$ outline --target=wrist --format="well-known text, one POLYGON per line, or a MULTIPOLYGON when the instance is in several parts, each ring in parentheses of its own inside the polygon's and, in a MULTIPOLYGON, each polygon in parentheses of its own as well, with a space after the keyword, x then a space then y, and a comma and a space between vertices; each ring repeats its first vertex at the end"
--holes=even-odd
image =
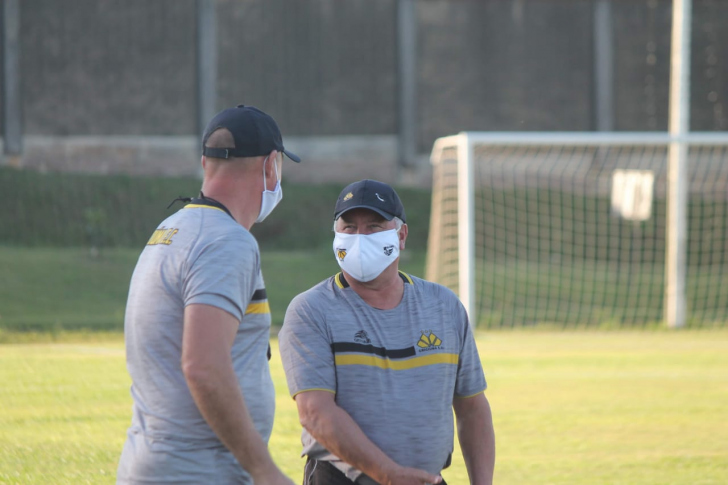
POLYGON ((275 475, 279 470, 273 461, 271 456, 266 451, 265 455, 253 460, 249 460, 253 463, 243 467, 251 476, 256 484, 257 482, 265 483, 268 477, 275 475))
POLYGON ((398 470, 400 467, 395 462, 390 465, 383 465, 377 470, 378 474, 376 476, 372 476, 376 482, 385 485, 391 485, 395 483, 398 475, 398 470))

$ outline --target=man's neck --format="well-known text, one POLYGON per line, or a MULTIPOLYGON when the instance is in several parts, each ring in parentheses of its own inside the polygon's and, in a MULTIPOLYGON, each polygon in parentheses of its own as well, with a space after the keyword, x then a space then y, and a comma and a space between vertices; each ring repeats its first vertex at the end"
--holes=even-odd
POLYGON ((362 282, 355 280, 352 276, 345 272, 344 275, 349 285, 366 303, 375 308, 383 310, 393 309, 398 306, 402 299, 404 292, 404 280, 399 276, 398 264, 394 263, 375 279, 369 282, 362 282))
POLYGON ((248 208, 252 205, 241 199, 241 194, 231 193, 220 186, 208 185, 203 185, 202 191, 206 197, 212 198, 225 206, 229 210, 235 221, 247 229, 250 230, 255 221, 257 214, 251 214, 248 208))

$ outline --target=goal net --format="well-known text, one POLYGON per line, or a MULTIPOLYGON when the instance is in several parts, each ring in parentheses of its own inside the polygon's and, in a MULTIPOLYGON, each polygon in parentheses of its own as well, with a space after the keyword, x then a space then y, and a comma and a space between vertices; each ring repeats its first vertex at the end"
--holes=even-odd
MULTIPOLYGON (((568 326, 643 326, 663 321, 665 290, 668 135, 647 133, 553 133, 547 134, 463 133, 437 140, 432 150, 433 178, 432 208, 427 260, 427 278, 447 286, 460 295, 475 325, 494 327, 545 324, 568 326)), ((721 134, 691 134, 688 138, 688 190, 685 287, 687 326, 723 325, 728 319, 728 137, 721 134)))

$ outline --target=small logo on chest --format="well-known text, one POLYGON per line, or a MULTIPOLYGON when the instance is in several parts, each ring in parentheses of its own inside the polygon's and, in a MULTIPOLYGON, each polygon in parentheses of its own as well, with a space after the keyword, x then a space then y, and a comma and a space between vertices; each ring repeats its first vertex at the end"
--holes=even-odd
POLYGON ((354 341, 361 344, 370 344, 371 342, 366 331, 362 330, 361 330, 356 333, 354 337, 354 341))
POLYGON ((418 348, 419 346, 419 352, 434 350, 439 350, 443 349, 442 344, 442 340, 438 337, 430 330, 421 330, 421 335, 417 343, 418 348))

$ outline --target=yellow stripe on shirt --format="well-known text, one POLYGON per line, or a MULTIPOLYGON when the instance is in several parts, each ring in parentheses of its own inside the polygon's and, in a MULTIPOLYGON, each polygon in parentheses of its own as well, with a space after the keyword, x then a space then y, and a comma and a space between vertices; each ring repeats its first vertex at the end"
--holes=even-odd
POLYGON ((335 355, 335 365, 361 365, 377 367, 384 369, 403 370, 438 364, 452 364, 457 365, 459 360, 458 354, 444 353, 436 353, 404 360, 392 360, 372 355, 351 354, 335 355))
POLYGON ((218 207, 210 206, 211 205, 193 204, 188 204, 182 208, 185 208, 183 209, 196 208, 200 208, 213 209, 218 210, 222 212, 226 212, 224 210, 218 207))
POLYGON ((270 313, 269 303, 266 300, 265 302, 255 303, 250 303, 246 309, 245 314, 266 314, 270 313))

